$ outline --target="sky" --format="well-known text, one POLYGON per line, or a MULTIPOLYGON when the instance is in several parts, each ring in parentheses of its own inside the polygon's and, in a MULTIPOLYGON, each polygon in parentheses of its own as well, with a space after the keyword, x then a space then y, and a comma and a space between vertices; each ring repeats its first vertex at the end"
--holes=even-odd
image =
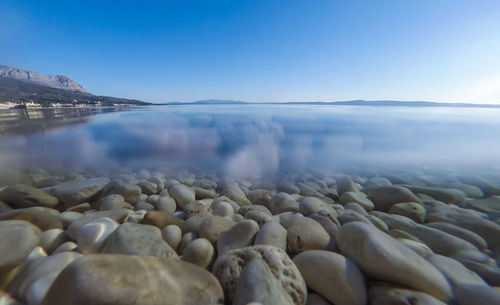
POLYGON ((0 63, 42 73, 67 75, 95 94, 131 98, 152 102, 189 101, 204 99, 228 99, 258 102, 329 101, 361 99, 370 100, 414 100, 500 104, 500 0, 385 0, 371 1, 283 0, 229 1, 206 0, 152 1, 21 1, 1 0, 0 5, 0 63))

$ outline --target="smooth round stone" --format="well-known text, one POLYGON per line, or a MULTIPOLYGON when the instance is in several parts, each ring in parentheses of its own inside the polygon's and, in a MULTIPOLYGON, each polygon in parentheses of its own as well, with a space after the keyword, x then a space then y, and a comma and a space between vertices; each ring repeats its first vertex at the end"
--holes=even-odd
POLYGON ((487 242, 482 237, 475 233, 469 230, 459 227, 459 226, 443 222, 431 222, 424 225, 437 229, 465 240, 469 242, 479 249, 479 250, 484 251, 487 249, 487 242))
POLYGON ((340 197, 340 202, 345 205, 351 202, 352 202, 359 204, 364 210, 368 211, 372 210, 374 207, 374 203, 364 194, 365 193, 348 191, 349 192, 344 192, 340 197))
POLYGON ((246 219, 234 225, 229 229, 225 231, 221 232, 217 240, 217 248, 219 256, 224 254, 231 250, 236 249, 243 248, 252 245, 254 238, 256 234, 259 230, 259 225, 255 221, 246 219))
POLYGON ((140 201, 136 203, 133 208, 135 212, 136 211, 142 210, 149 211, 153 211, 155 210, 155 206, 152 204, 144 201, 140 201))
POLYGON ((334 214, 330 212, 324 211, 319 211, 309 216, 309 219, 310 218, 318 222, 325 230, 331 237, 337 236, 336 235, 341 225, 340 224, 337 218, 337 214, 334 214))
POLYGON ((297 218, 301 218, 305 217, 303 215, 299 213, 288 212, 284 212, 274 216, 274 218, 278 218, 276 220, 282 225, 286 228, 288 228, 297 218))
POLYGON ((63 223, 58 217, 59 212, 53 209, 41 207, 32 207, 30 208, 16 209, 0 214, 0 221, 5 220, 23 220, 29 222, 38 227, 41 231, 45 231, 51 229, 57 228, 62 229, 63 227, 63 223))
POLYGON ((285 212, 299 212, 299 203, 292 198, 289 194, 282 192, 277 194, 276 194, 270 198, 268 207, 270 211, 271 211, 273 215, 279 214, 285 212))
POLYGON ((364 216, 352 210, 345 210, 344 213, 338 216, 337 219, 341 225, 343 225, 350 222, 356 222, 358 221, 363 222, 369 225, 372 225, 372 222, 370 221, 364 216))
POLYGON ((321 210, 327 210, 326 203, 322 200, 318 198, 314 197, 302 197, 299 201, 299 212, 305 216, 309 216, 309 215, 321 210))
POLYGON ((0 253, 0 275, 1 275, 9 271, 21 263, 39 243, 41 232, 37 227, 26 221, 14 220, 7 220, 3 221, 0 221, 0 249, 3 249, 0 253))
POLYGON ((125 201, 123 196, 119 194, 112 194, 101 198, 95 203, 95 207, 99 210, 101 211, 106 210, 110 210, 114 208, 121 208, 125 205, 125 201))
POLYGON ((350 176, 344 175, 337 179, 337 190, 339 194, 341 194, 345 192, 356 192, 357 190, 356 186, 355 185, 350 176))
POLYGON ((68 228, 71 224, 83 216, 83 214, 79 212, 73 211, 67 211, 60 213, 57 217, 62 221, 64 229, 65 228, 68 228))
POLYGON ((392 228, 402 230, 416 237, 423 242, 436 253, 441 255, 450 256, 464 250, 477 250, 473 245, 466 241, 453 235, 447 233, 427 226, 418 224, 406 217, 392 214, 379 213, 376 215, 380 218, 392 228))
POLYGON ((176 225, 168 225, 162 229, 162 236, 165 241, 175 250, 177 250, 179 246, 182 236, 182 232, 180 228, 176 225))
POLYGON ((248 205, 240 207, 237 211, 237 213, 242 215, 245 216, 250 212, 252 211, 256 211, 264 213, 272 216, 272 214, 270 210, 264 206, 262 205, 248 205))
POLYGON ((413 305, 417 304, 428 305, 446 305, 443 302, 425 293, 408 289, 388 286, 372 286, 369 290, 369 297, 371 301, 370 304, 375 305, 386 305, 390 304, 405 305, 413 305))
POLYGON ((300 191, 300 195, 305 196, 318 197, 322 197, 322 194, 320 193, 312 187, 304 183, 297 183, 297 187, 298 187, 300 191))
POLYGON ((189 232, 185 234, 184 234, 181 239, 178 250, 178 252, 181 256, 183 253, 183 252, 189 243, 198 238, 198 234, 197 233, 189 232))
POLYGON ((163 240, 161 232, 158 228, 153 226, 133 223, 124 223, 114 230, 114 231, 107 239, 101 252, 104 253, 131 254, 141 256, 172 257, 178 257, 177 253, 163 240))
POLYGON ((182 259, 185 261, 192 263, 205 269, 209 266, 212 261, 214 257, 214 248, 211 243, 207 239, 203 238, 199 238, 190 242, 186 247, 183 252, 182 259))
POLYGON ((109 182, 109 178, 103 177, 96 177, 98 178, 82 179, 76 179, 68 181, 52 186, 42 189, 44 191, 58 198, 66 208, 75 205, 85 202, 87 202, 105 187, 109 182))
POLYGON ((142 188, 141 189, 143 194, 150 195, 157 194, 159 190, 158 185, 150 181, 140 181, 137 185, 142 188))
MULTIPOLYGON (((234 297, 238 290, 246 290, 242 289, 248 287, 248 293, 252 298, 261 293, 278 295, 283 302, 275 304, 285 304, 304 305, 306 301, 307 292, 305 283, 300 273, 288 256, 284 250, 271 246, 260 245, 239 249, 233 250, 218 258, 214 263, 213 272, 218 279, 223 289, 227 304, 232 304, 234 297), (245 280, 242 286, 244 288, 239 288, 240 277, 246 268, 253 260, 257 260, 258 264, 253 270, 262 270, 262 262, 273 272, 266 272, 267 278, 260 277, 258 272, 249 272, 250 275, 245 276, 245 280), (274 289, 265 291, 259 289, 254 291, 251 284, 260 281, 266 281, 265 285, 257 287, 273 287, 274 289), (252 281, 251 276, 252 274, 256 276, 256 280, 252 281)), ((243 296, 239 296, 239 300, 243 299, 243 296)))
POLYGON ((192 189, 194 190, 196 199, 212 199, 217 197, 218 196, 217 192, 212 189, 207 189, 195 186, 193 186, 192 189))
POLYGON ((194 201, 184 206, 183 210, 184 214, 187 218, 191 217, 196 214, 205 213, 209 211, 209 206, 204 204, 203 202, 198 201, 194 201))
POLYGON ((339 305, 363 305, 367 302, 365 282, 362 273, 353 262, 341 255, 327 251, 314 250, 303 252, 294 257, 293 261, 299 270, 305 281, 307 286, 334 304, 339 305), (332 283, 335 283, 335 289, 332 289, 332 283))
POLYGON ((53 255, 57 253, 68 251, 73 251, 77 248, 77 244, 71 241, 67 241, 69 242, 66 242, 61 245, 52 252, 51 255, 53 255))
POLYGON ((272 215, 266 213, 262 211, 254 210, 249 212, 245 215, 246 220, 247 219, 252 220, 256 222, 259 226, 260 227, 266 223, 274 221, 272 215))
POLYGON ((245 219, 241 214, 234 214, 231 219, 236 223, 241 221, 245 219))
POLYGON ((170 213, 174 213, 175 212, 177 207, 176 204, 175 200, 173 198, 165 196, 160 196, 155 202, 154 204, 158 211, 165 211, 170 213))
POLYGON ((462 260, 461 263, 465 265, 469 269, 478 274, 482 278, 491 286, 500 287, 500 268, 472 261, 462 260))
POLYGON ((117 305, 172 305, 183 304, 188 305, 205 304, 209 305, 224 304, 224 296, 220 285, 215 277, 207 271, 195 265, 172 258, 141 257, 126 255, 109 255, 95 254, 86 256, 75 261, 62 271, 48 291, 41 305, 106 305, 110 304, 117 305))
POLYGON ((355 202, 350 202, 344 205, 344 207, 345 210, 352 210, 356 212, 361 215, 365 216, 369 215, 368 214, 364 208, 362 206, 355 202))
POLYGON ((117 222, 111 219, 106 217, 101 217, 103 218, 98 218, 87 223, 79 228, 77 234, 76 242, 81 252, 85 254, 96 253, 100 251, 109 235, 120 225, 117 222))
POLYGON ((48 253, 52 253, 54 250, 65 242, 68 241, 68 237, 64 230, 60 229, 51 229, 41 233, 39 245, 48 253))
POLYGON ((185 220, 184 224, 186 233, 187 232, 194 232, 198 234, 200 230, 201 224, 205 219, 212 216, 209 212, 204 212, 202 213, 196 214, 192 216, 185 220))
POLYGON ((7 293, 1 290, 0 291, 0 301, 2 305, 25 305, 18 301, 13 298, 7 293))
POLYGON ((434 254, 427 257, 427 260, 437 268, 443 274, 453 287, 462 284, 487 285, 485 281, 478 275, 472 271, 456 260, 448 257, 436 254, 434 254))
POLYGON ((112 194, 118 194, 122 196, 126 202, 132 203, 133 204, 139 200, 139 196, 143 193, 141 187, 135 184, 126 183, 126 182, 113 181, 106 185, 102 191, 104 196, 112 194))
POLYGON ((404 185, 414 193, 418 193, 427 195, 431 197, 436 200, 447 203, 455 203, 457 204, 465 202, 466 198, 465 193, 459 190, 453 189, 448 189, 433 187, 429 187, 409 185, 404 185))
POLYGON ((53 272, 45 275, 39 278, 34 282, 32 284, 28 289, 25 294, 25 298, 29 305, 37 305, 41 303, 47 292, 50 287, 60 272, 53 272))
POLYGON ((413 202, 406 202, 402 203, 399 203, 395 204, 390 207, 389 212, 391 214, 395 214, 404 216, 409 218, 418 223, 423 223, 425 219, 426 211, 424 207, 421 204, 413 202))
POLYGON ((254 245, 267 245, 274 246, 286 251, 287 235, 287 230, 280 224, 276 222, 268 222, 261 226, 255 237, 254 245))
POLYGON ((274 192, 269 190, 263 189, 255 189, 248 192, 248 198, 251 202, 252 204, 256 205, 260 205, 267 206, 270 198, 274 193, 274 192))
POLYGON ((184 221, 173 214, 166 211, 148 211, 143 218, 140 223, 142 224, 146 224, 155 226, 160 229, 163 229, 165 226, 173 224, 179 226, 184 233, 185 229, 184 221))
POLYGON ((427 246, 424 243, 410 239, 403 238, 399 238, 398 240, 416 253, 425 258, 430 255, 434 254, 432 250, 427 246))
POLYGON ((223 231, 227 230, 232 227, 236 223, 230 219, 225 217, 215 216, 209 216, 204 219, 201 223, 199 233, 200 237, 207 238, 213 245, 219 237, 219 236, 223 231))
POLYGON ((50 195, 45 192, 31 186, 23 184, 19 184, 15 185, 9 186, 0 189, 0 201, 3 201, 13 208, 24 208, 36 206, 48 207, 50 208, 54 207, 58 204, 58 200, 55 196, 50 195))
POLYGON ((287 229, 287 238, 290 248, 296 253, 298 253, 309 250, 326 250, 330 242, 330 236, 319 223, 312 219, 307 217, 301 217, 296 219, 295 219, 287 229))
POLYGON ((232 217, 234 213, 234 211, 231 205, 227 202, 226 202, 220 201, 222 202, 217 202, 211 206, 213 216, 214 215, 224 217, 232 217))
POLYGON ((365 215, 365 218, 369 220, 372 224, 380 230, 384 232, 390 231, 389 230, 389 228, 387 224, 377 217, 369 214, 370 215, 365 215))
POLYGON ((127 209, 114 209, 116 210, 102 211, 89 211, 85 213, 79 218, 71 223, 71 224, 66 231, 69 237, 76 241, 77 238, 77 233, 79 228, 89 222, 93 220, 98 218, 105 217, 109 218, 119 223, 123 222, 123 221, 133 212, 127 209))
POLYGON ((500 212, 500 196, 491 196, 491 197, 479 199, 474 200, 467 202, 466 207, 469 208, 477 210, 481 212, 487 213, 500 212))
POLYGON ((187 186, 183 184, 176 184, 172 186, 171 186, 169 190, 169 194, 174 200, 175 198, 176 203, 179 208, 184 208, 184 206, 191 202, 195 202, 195 193, 192 189, 187 186))
MULTIPOLYGON (((27 266, 26 269, 22 270, 11 283, 9 289, 14 292, 22 298, 26 298, 26 293, 37 280, 48 274, 54 273, 59 274, 65 267, 78 258, 82 256, 75 252, 62 252, 36 260, 27 266)), ((38 295, 42 294, 42 299, 47 289, 40 292, 39 290, 37 294, 38 295)), ((38 302, 42 300, 38 298, 38 302)))
POLYGON ((367 196, 374 204, 374 208, 379 211, 388 211, 390 207, 394 204, 402 202, 415 202, 419 203, 422 201, 408 189, 400 186, 392 186, 382 186, 371 189, 367 191, 367 196))
POLYGON ((237 184, 234 183, 230 183, 224 182, 221 184, 222 194, 235 202, 240 206, 248 205, 251 204, 250 200, 248 199, 246 195, 243 191, 237 184))
POLYGON ((337 244, 342 254, 356 263, 360 269, 372 278, 406 286, 429 294, 437 298, 446 302, 451 298, 451 288, 442 274, 432 265, 419 255, 409 248, 388 235, 378 230, 374 230, 372 226, 359 222, 352 222, 342 226, 339 232, 339 236, 337 240, 337 244))

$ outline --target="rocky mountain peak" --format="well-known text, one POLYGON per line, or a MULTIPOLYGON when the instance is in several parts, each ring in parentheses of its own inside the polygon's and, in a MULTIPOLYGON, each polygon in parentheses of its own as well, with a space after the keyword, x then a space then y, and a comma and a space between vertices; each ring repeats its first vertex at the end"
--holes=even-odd
POLYGON ((87 91, 79 84, 66 76, 62 75, 49 75, 36 72, 28 71, 24 70, 3 65, 0 65, 0 76, 11 78, 44 86, 66 90, 87 93, 87 91))

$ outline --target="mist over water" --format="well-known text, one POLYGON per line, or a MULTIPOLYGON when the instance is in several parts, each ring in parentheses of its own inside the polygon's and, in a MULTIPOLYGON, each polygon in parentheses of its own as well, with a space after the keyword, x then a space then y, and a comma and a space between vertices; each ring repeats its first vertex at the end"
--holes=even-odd
POLYGON ((118 170, 122 167, 139 168, 171 167, 212 170, 241 179, 268 177, 291 171, 300 172, 316 169, 355 168, 384 168, 394 170, 413 168, 429 168, 463 170, 497 168, 500 162, 500 109, 466 108, 340 106, 318 105, 177 105, 130 108, 126 111, 116 111, 112 108, 97 110, 4 110, 1 116, 0 165, 4 173, 7 169, 34 166, 64 169, 107 170, 118 170))

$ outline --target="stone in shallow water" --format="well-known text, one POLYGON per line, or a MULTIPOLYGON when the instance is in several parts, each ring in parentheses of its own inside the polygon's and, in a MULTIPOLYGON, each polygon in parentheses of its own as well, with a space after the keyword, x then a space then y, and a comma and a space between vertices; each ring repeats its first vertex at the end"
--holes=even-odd
POLYGON ((14 208, 24 208, 36 206, 49 207, 54 207, 58 204, 58 200, 55 196, 50 195, 45 192, 31 186, 22 184, 18 184, 16 185, 8 186, 0 190, 0 200, 5 202, 14 208))
POLYGON ((195 201, 195 192, 189 187, 183 184, 174 184, 169 190, 169 195, 175 200, 178 207, 182 208, 186 205, 190 203, 195 201))
POLYGON ((168 225, 162 229, 162 236, 165 241, 175 250, 177 251, 178 248, 182 237, 182 232, 180 228, 176 225, 168 225))
POLYGON ((468 241, 480 250, 483 251, 487 249, 487 242, 480 236, 473 232, 455 225, 443 222, 435 222, 426 224, 425 225, 442 231, 468 241))
POLYGON ((177 253, 162 239, 161 231, 156 227, 147 225, 132 223, 124 223, 117 228, 107 239, 101 253, 131 254, 141 256, 171 257, 178 257, 177 253))
POLYGON ((200 237, 208 239, 211 243, 215 243, 218 238, 222 232, 231 228, 235 223, 235 222, 230 219, 225 217, 215 216, 207 216, 201 223, 199 233, 200 237))
POLYGON ((80 251, 85 254, 96 253, 100 251, 109 235, 120 225, 117 222, 111 219, 106 217, 102 217, 91 221, 82 226, 78 229, 76 242, 80 251))
POLYGON ((448 283, 442 274, 432 265, 409 248, 390 236, 368 225, 361 222, 351 222, 341 227, 337 241, 341 253, 356 263, 361 270, 368 274, 372 278, 406 286, 429 294, 445 302, 449 300, 451 296, 451 289, 448 283))
POLYGON ((286 251, 287 235, 287 230, 280 224, 276 222, 268 222, 262 226, 256 234, 254 244, 257 245, 261 244, 266 245, 274 246, 286 251))
POLYGON ((408 189, 400 186, 386 186, 376 187, 371 189, 367 191, 367 195, 369 199, 373 202, 376 210, 381 211, 387 211, 394 204, 402 202, 415 202, 420 203, 421 201, 417 196, 408 189))
POLYGON ((0 221, 0 250, 1 248, 0 257, 0 275, 1 275, 9 271, 21 263, 39 243, 41 232, 37 227, 26 221, 14 220, 9 220, 5 221, 0 221))
POLYGON ((216 278, 207 271, 195 265, 172 258, 140 257, 128 255, 104 254, 93 254, 78 259, 63 270, 50 288, 44 300, 41 305, 110 305, 171 305, 224 304, 224 298, 221 287, 216 278))
POLYGON ((425 219, 426 211, 424 207, 421 204, 413 202, 405 202, 403 203, 399 203, 392 205, 388 212, 391 214, 395 214, 404 216, 409 218, 418 223, 423 223, 425 219))
MULTIPOLYGON (((279 290, 272 293, 279 293, 283 299, 288 301, 284 304, 305 305, 307 293, 305 282, 297 268, 284 251, 279 248, 271 246, 260 245, 239 249, 233 250, 218 258, 214 264, 213 272, 221 284, 225 293, 227 304, 231 304, 236 293, 241 275, 247 265, 254 260, 262 260, 272 272, 273 281, 278 281, 280 285, 269 284, 279 290)), ((246 283, 251 282, 250 279, 245 279, 246 283)))
POLYGON ((70 207, 84 202, 88 202, 92 198, 100 191, 109 183, 109 178, 103 177, 96 177, 98 178, 82 179, 77 179, 68 181, 49 187, 42 189, 48 193, 56 197, 63 203, 65 207, 70 207))
POLYGON ((334 304, 339 305, 362 305, 366 304, 366 289, 364 279, 362 274, 358 267, 351 261, 343 256, 333 252, 314 250, 304 252, 294 257, 293 261, 301 273, 308 287, 327 299, 334 304), (331 289, 334 282, 335 289, 331 289))
POLYGON ((214 257, 214 248, 211 243, 207 239, 203 238, 199 238, 190 242, 184 250, 182 258, 183 260, 199 266, 205 269, 209 266, 212 261, 214 257))
POLYGON ((425 293, 408 289, 398 287, 384 286, 374 286, 369 289, 370 300, 372 305, 444 305, 446 304, 437 299, 425 293))
POLYGON ((124 182, 114 181, 108 184, 103 188, 102 192, 103 196, 114 194, 118 194, 122 196, 126 202, 134 204, 139 200, 139 196, 141 195, 142 191, 141 187, 135 184, 129 184, 124 182))
POLYGON ((300 217, 292 221, 287 231, 287 238, 290 248, 296 253, 297 253, 309 250, 323 250, 327 248, 330 242, 330 236, 320 224, 311 218, 305 217, 300 217))
POLYGON ((493 196, 486 198, 482 199, 478 199, 467 202, 466 207, 469 208, 475 209, 481 212, 487 213, 498 212, 500 211, 500 196, 493 196))
POLYGON ((219 236, 217 240, 217 244, 218 256, 222 255, 231 250, 235 249, 242 248, 252 245, 255 236, 259 229, 259 225, 253 220, 246 219, 234 225, 229 229, 222 232, 219 236))

